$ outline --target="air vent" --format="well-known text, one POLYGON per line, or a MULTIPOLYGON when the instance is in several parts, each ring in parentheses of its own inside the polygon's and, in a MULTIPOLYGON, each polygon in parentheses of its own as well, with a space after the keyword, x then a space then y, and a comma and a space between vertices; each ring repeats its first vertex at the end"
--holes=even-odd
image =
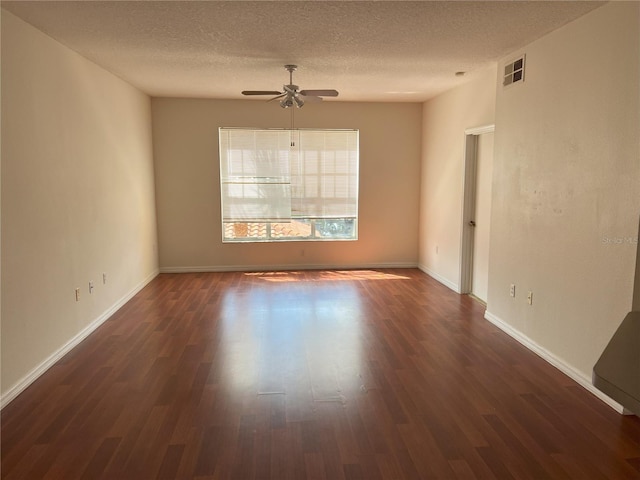
POLYGON ((511 85, 515 83, 524 81, 524 77, 525 55, 523 55, 518 58, 505 66, 504 71, 503 86, 507 86, 511 85))

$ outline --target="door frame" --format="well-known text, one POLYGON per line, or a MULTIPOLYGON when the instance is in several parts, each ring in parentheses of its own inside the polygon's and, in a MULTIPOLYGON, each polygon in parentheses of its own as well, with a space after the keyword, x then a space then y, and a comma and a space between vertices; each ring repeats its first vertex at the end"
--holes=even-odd
POLYGON ((483 134, 495 132, 495 124, 491 124, 478 127, 470 128, 465 130, 464 148, 463 183, 463 201, 461 225, 460 260, 460 294, 471 294, 472 284, 473 252, 474 242, 473 229, 468 222, 474 221, 477 172, 477 153, 478 137, 483 134))

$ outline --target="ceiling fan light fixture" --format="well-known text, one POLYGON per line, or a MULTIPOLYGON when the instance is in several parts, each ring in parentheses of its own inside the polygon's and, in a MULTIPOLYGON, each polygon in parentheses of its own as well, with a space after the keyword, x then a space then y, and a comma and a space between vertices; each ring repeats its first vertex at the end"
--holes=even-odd
POLYGON ((304 100, 301 99, 298 95, 294 95, 293 98, 293 102, 295 102, 297 108, 301 108, 304 104, 304 100))
POLYGON ((292 106, 293 106, 293 101, 290 96, 287 96, 284 98, 279 102, 281 107, 284 108, 288 108, 292 106))

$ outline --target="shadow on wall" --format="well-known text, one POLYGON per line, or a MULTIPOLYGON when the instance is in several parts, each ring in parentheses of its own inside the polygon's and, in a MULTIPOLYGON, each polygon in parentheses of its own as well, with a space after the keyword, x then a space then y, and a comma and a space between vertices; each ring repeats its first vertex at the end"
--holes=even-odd
MULTIPOLYGON (((627 413, 633 413, 640 416, 640 243, 636 237, 637 246, 632 311, 628 313, 608 344, 593 369, 592 380, 594 386, 622 405, 627 413)), ((637 233, 640 237, 640 225, 637 233)))

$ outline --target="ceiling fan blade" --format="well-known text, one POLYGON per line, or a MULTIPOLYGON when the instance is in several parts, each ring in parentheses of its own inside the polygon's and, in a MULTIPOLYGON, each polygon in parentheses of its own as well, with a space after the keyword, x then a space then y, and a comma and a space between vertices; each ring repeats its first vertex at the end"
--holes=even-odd
POLYGON ((280 94, 266 101, 269 102, 270 102, 281 98, 287 95, 287 93, 285 93, 275 92, 280 94))
POLYGON ((279 95, 283 93, 279 91, 278 91, 242 91, 241 93, 244 95, 279 95))
POLYGON ((317 89, 315 90, 301 90, 299 93, 306 96, 309 95, 313 96, 328 97, 337 97, 338 95, 338 91, 331 89, 317 89))

